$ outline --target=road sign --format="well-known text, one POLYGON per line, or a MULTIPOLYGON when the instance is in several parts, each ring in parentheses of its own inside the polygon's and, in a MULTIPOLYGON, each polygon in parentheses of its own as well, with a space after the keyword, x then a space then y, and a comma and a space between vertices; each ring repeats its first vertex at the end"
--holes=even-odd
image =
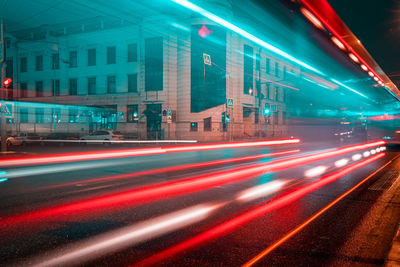
POLYGON ((270 111, 273 112, 277 112, 277 105, 275 104, 271 105, 270 106, 270 111))
POLYGON ((167 116, 172 116, 172 111, 169 107, 167 110, 167 116))
POLYGON ((203 56, 204 64, 209 65, 211 65, 211 59, 210 55, 203 53, 203 56))
POLYGON ((227 106, 229 107, 233 107, 233 98, 227 98, 227 106))
POLYGON ((13 118, 14 116, 14 103, 10 102, 2 102, 2 104, 6 106, 3 107, 5 108, 4 113, 6 118, 13 118))

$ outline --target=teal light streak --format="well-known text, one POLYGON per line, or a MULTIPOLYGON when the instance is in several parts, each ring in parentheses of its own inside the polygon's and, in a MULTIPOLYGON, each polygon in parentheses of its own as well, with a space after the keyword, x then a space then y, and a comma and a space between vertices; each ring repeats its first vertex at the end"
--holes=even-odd
POLYGON ((197 13, 209 19, 214 22, 223 26, 235 32, 249 40, 265 48, 270 51, 275 53, 289 60, 298 64, 299 65, 317 73, 323 75, 320 71, 309 65, 295 58, 289 54, 270 44, 253 35, 237 26, 206 10, 186 0, 170 0, 197 13))
MULTIPOLYGON (((253 35, 237 26, 198 6, 186 0, 170 0, 197 13, 209 19, 214 22, 223 26, 239 34, 249 40, 289 60, 298 64, 299 65, 317 73, 321 75, 327 76, 321 72, 313 67, 295 58, 289 54, 270 44, 253 35)), ((335 83, 355 93, 364 98, 368 99, 370 98, 361 93, 338 81, 334 79, 330 79, 335 83)), ((319 85, 323 87, 325 86, 319 85)))
POLYGON ((367 99, 369 99, 368 97, 361 93, 355 90, 344 84, 340 82, 335 79, 331 78, 333 79, 330 80, 341 86, 353 92, 354 93, 355 93, 367 99))
POLYGON ((1 178, 0 181, 0 183, 3 182, 7 181, 9 179, 7 178, 1 178))

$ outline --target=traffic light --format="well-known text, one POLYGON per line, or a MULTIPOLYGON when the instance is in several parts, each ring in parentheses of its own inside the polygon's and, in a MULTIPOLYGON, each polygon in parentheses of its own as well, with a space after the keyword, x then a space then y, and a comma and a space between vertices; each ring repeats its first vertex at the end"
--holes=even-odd
POLYGON ((7 88, 11 85, 12 81, 12 79, 10 78, 6 78, 3 82, 3 86, 7 88))
POLYGON ((270 114, 270 108, 268 104, 268 106, 266 105, 263 110, 263 115, 265 116, 269 116, 270 114))
POLYGON ((226 118, 226 122, 230 122, 230 115, 227 115, 226 118))

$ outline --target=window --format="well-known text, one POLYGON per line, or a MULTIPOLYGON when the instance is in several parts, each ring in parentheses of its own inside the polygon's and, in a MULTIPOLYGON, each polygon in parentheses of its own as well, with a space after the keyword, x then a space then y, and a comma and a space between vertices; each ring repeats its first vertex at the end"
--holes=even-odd
POLYGON ((137 92, 137 74, 129 74, 128 77, 128 92, 137 92))
POLYGON ((107 64, 115 64, 116 62, 116 47, 114 46, 110 47, 107 47, 107 64))
POLYGON ((270 72, 270 59, 268 58, 266 58, 266 73, 269 74, 270 72))
POLYGON ((96 77, 89 77, 88 80, 88 94, 91 95, 95 95, 96 93, 96 77))
POLYGON ((78 51, 70 51, 69 54, 69 67, 72 68, 76 68, 78 64, 77 59, 78 61, 77 52, 78 51))
POLYGON ((35 70, 38 71, 42 71, 43 69, 43 57, 42 55, 38 55, 37 57, 36 55, 35 70))
POLYGON ((20 111, 20 123, 28 123, 28 109, 24 108, 21 108, 20 111))
POLYGON ((113 94, 111 93, 116 93, 116 76, 107 76, 107 93, 113 94))
POLYGON ((27 97, 27 83, 25 82, 21 82, 20 85, 20 97, 23 98, 27 97))
POLYGON ((265 89, 265 96, 263 97, 268 98, 270 94, 269 92, 270 88, 270 84, 268 83, 266 83, 265 86, 266 86, 265 89))
POLYGON ((72 123, 78 123, 79 121, 79 117, 78 112, 76 108, 69 108, 69 122, 72 123))
POLYGON ((277 62, 275 62, 275 77, 279 77, 279 63, 277 62))
POLYGON ((77 95, 78 89, 77 78, 71 78, 73 79, 69 79, 69 95, 77 95))
POLYGON ((36 96, 39 97, 43 96, 43 81, 36 81, 35 86, 36 96))
POLYGON ((54 95, 59 96, 60 94, 60 80, 58 79, 56 80, 52 80, 52 95, 54 95))
POLYGON ((191 122, 190 125, 190 131, 198 131, 198 123, 196 122, 191 122))
POLYGON ((155 38, 145 39, 145 91, 163 91, 163 37, 157 37, 155 38))
POLYGON ((44 109, 42 108, 37 108, 35 109, 36 119, 36 123, 44 123, 44 109))
POLYGON ((128 105, 127 108, 127 122, 132 123, 138 123, 139 117, 138 105, 136 104, 134 105, 128 105))
POLYGON ((205 118, 204 121, 204 131, 211 131, 212 129, 211 119, 213 118, 209 117, 207 118, 205 118))
POLYGON ((53 70, 58 69, 60 69, 60 58, 59 53, 53 53, 52 56, 52 68, 53 70))
POLYGON ((27 72, 27 57, 22 57, 20 60, 20 72, 27 72))
POLYGON ((128 44, 128 62, 137 62, 137 44, 128 44))
POLYGON ((283 79, 286 80, 287 74, 287 69, 285 65, 283 68, 283 79))
POLYGON ((253 48, 247 45, 244 45, 244 64, 243 69, 244 67, 243 79, 244 83, 243 92, 245 94, 252 95, 253 93, 253 75, 254 77, 253 70, 253 48))
POLYGON ((92 48, 94 49, 88 49, 88 66, 95 66, 96 64, 96 49, 92 48))

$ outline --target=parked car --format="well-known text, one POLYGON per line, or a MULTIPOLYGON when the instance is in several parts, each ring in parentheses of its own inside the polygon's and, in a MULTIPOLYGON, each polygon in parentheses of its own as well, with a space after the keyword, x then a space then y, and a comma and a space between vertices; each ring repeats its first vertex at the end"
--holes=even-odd
POLYGON ((13 146, 26 145, 26 144, 38 142, 41 138, 38 134, 34 133, 20 133, 17 135, 13 136, 9 136, 6 141, 7 145, 9 146, 13 146))
POLYGON ((113 142, 110 141, 118 141, 123 140, 123 136, 120 132, 116 131, 108 130, 99 130, 101 131, 96 131, 88 135, 81 137, 80 139, 82 144, 91 143, 102 143, 106 145, 107 145, 113 142))
POLYGON ((56 133, 51 133, 43 139, 41 143, 42 145, 46 144, 51 145, 57 144, 58 145, 63 146, 68 143, 74 143, 79 140, 79 134, 75 133, 71 133, 55 132, 56 133))

